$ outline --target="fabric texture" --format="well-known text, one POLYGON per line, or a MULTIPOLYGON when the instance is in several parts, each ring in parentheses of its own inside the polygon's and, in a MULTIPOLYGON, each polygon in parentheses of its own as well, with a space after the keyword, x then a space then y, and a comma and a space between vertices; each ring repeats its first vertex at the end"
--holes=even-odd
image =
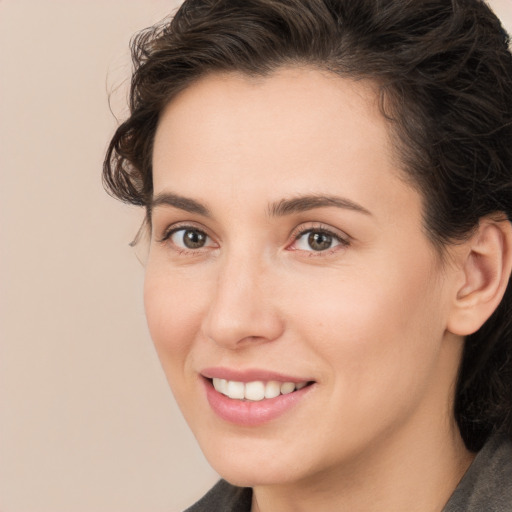
POLYGON ((504 436, 494 436, 488 441, 477 455, 473 462, 452 495, 442 512, 512 512, 512 442, 504 436))
MULTIPOLYGON (((512 512, 512 442, 504 436, 492 436, 476 457, 457 487, 446 505, 441 512, 512 512)), ((221 479, 203 498, 184 512, 251 512, 252 489, 236 487, 221 479)))
POLYGON ((221 479, 207 494, 194 505, 184 512, 250 512, 252 501, 252 488, 246 488, 236 487, 221 479))

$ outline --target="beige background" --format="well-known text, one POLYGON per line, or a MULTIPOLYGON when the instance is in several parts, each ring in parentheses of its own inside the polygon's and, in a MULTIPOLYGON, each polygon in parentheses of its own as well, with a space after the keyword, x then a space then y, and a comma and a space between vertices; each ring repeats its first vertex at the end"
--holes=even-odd
MULTIPOLYGON (((116 123, 107 106, 107 90, 118 88, 113 98, 114 112, 123 118, 126 84, 122 81, 129 76, 128 40, 135 31, 149 25, 171 12, 180 0, 0 0, 0 512, 179 512, 201 495, 217 478, 203 458, 178 411, 161 370, 146 329, 142 301, 143 269, 128 246, 142 214, 109 198, 101 189, 100 172, 104 149, 116 123)), ((495 0, 490 2, 512 30, 512 0, 495 0)))

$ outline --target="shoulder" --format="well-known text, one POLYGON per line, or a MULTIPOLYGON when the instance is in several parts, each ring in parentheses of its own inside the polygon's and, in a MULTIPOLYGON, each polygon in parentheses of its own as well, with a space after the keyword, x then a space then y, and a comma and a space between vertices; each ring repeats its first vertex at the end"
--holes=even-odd
POLYGON ((488 512, 512 512, 512 441, 506 436, 495 435, 491 437, 478 454, 442 512, 480 512, 484 510, 488 512))
POLYGON ((221 479, 212 489, 196 503, 184 512, 250 512, 252 499, 252 489, 248 488, 243 488, 234 486, 221 479))

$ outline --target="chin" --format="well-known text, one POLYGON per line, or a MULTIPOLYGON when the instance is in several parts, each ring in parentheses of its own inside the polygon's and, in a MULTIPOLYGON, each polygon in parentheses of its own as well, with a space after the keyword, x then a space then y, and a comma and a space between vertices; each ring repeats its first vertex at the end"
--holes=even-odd
POLYGON ((260 465, 243 463, 238 464, 228 463, 220 463, 212 466, 223 479, 236 486, 243 487, 250 487, 276 485, 281 485, 290 483, 297 480, 297 475, 293 475, 287 469, 283 468, 279 469, 275 468, 271 470, 268 467, 260 465))
POLYGON ((268 446, 262 446, 265 442, 260 439, 256 440, 246 439, 245 442, 237 443, 212 443, 207 446, 201 445, 202 450, 213 469, 224 479, 234 485, 242 487, 249 487, 286 484, 300 480, 308 474, 309 465, 303 455, 299 457, 293 454, 305 454, 298 446, 295 450, 289 445, 273 446, 274 443, 268 443, 268 446))

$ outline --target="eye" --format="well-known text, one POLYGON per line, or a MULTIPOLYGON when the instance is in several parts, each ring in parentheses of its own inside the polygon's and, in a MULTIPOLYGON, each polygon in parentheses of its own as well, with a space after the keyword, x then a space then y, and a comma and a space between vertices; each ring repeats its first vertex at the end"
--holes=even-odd
POLYGON ((324 252, 342 245, 344 246, 349 245, 348 241, 340 236, 325 229, 315 228, 300 232, 296 237, 292 249, 296 250, 312 252, 324 252))
POLYGON ((181 228, 177 228, 172 230, 166 235, 162 241, 170 240, 178 249, 189 250, 196 250, 214 245, 210 237, 205 233, 197 228, 189 227, 185 227, 181 228))

